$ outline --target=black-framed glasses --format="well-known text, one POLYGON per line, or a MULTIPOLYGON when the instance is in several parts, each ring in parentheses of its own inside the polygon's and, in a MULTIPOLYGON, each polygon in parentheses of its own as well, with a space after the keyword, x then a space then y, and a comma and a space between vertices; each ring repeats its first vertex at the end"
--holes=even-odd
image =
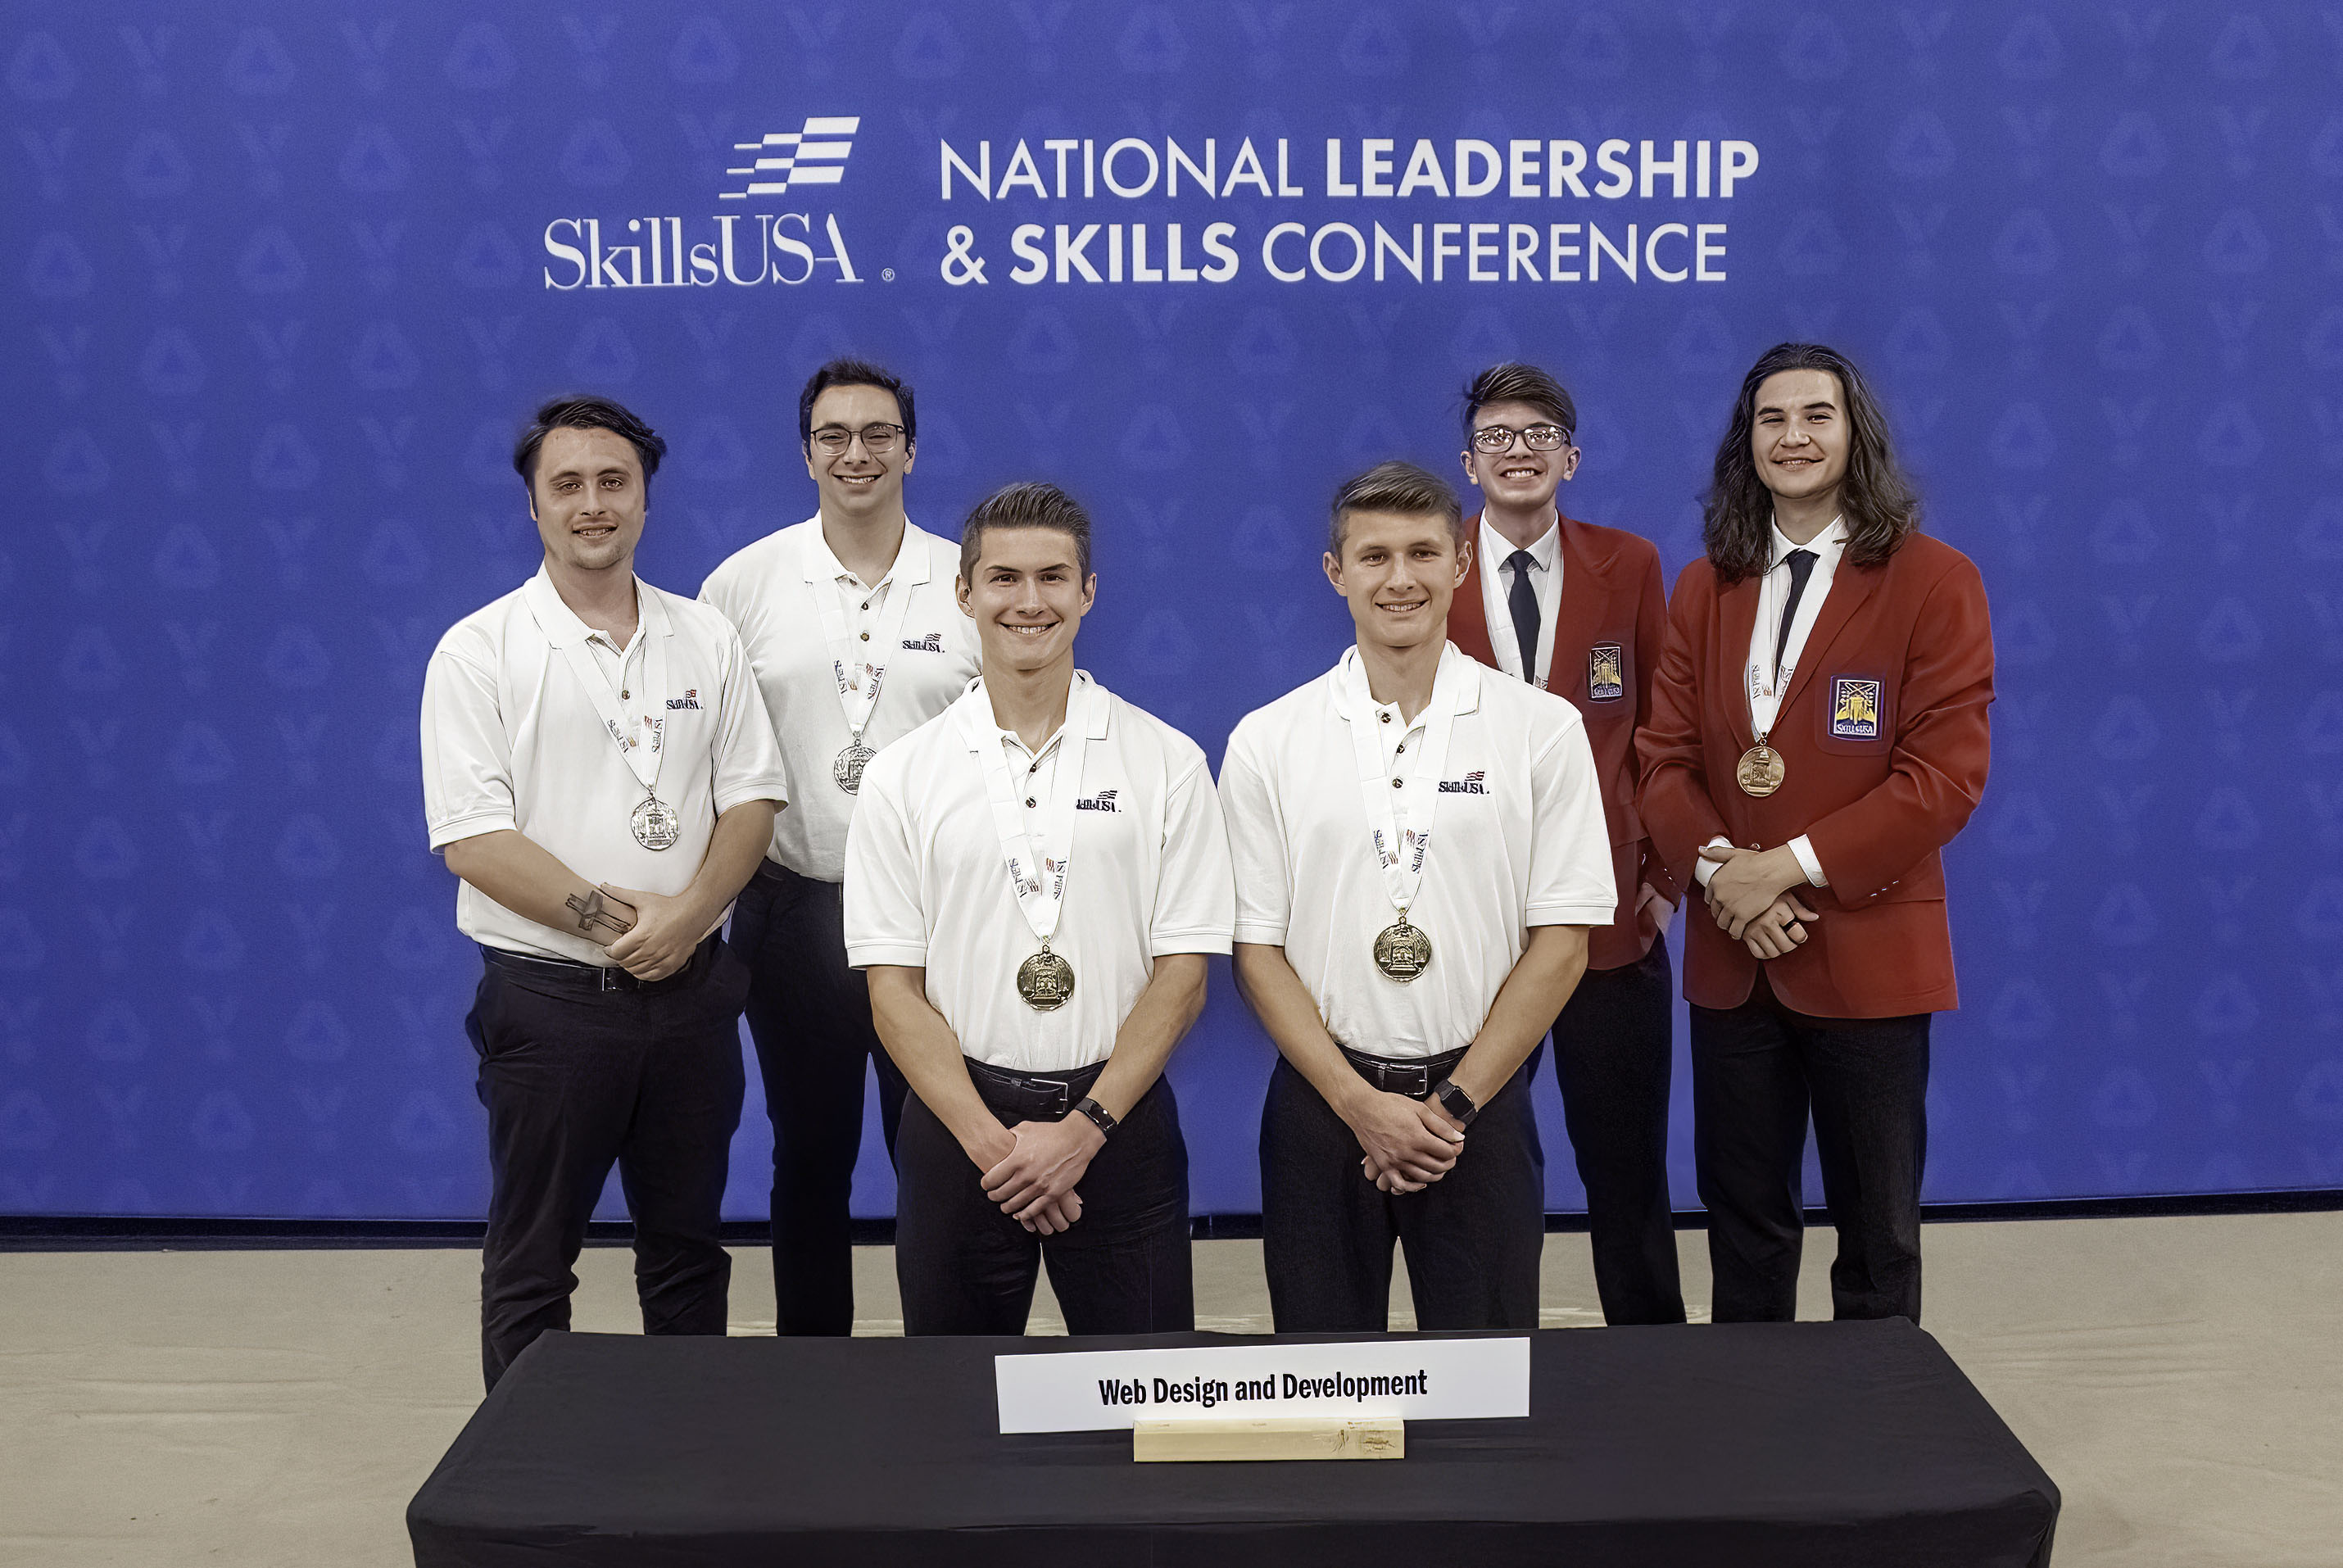
POLYGON ((892 450, 898 438, 906 434, 903 426, 884 422, 874 422, 854 431, 834 424, 812 431, 811 442, 826 454, 835 457, 845 453, 854 439, 859 437, 866 451, 876 456, 892 450))
POLYGON ((1501 454, 1510 449, 1517 437, 1523 440, 1530 450, 1547 451, 1558 449, 1569 444, 1571 432, 1553 424, 1538 424, 1519 429, 1495 425, 1476 428, 1473 433, 1473 445, 1479 451, 1490 454, 1501 454))

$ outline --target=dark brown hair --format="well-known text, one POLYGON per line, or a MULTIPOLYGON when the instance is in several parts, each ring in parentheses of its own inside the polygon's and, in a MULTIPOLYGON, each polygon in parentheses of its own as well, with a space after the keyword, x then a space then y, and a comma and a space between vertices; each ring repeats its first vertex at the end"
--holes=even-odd
POLYGON ((513 458, 514 468, 532 490, 538 455, 544 439, 555 428, 605 429, 623 437, 637 450, 647 488, 669 447, 666 441, 637 416, 613 399, 590 395, 557 398, 543 405, 518 439, 513 458))
POLYGON ((834 387, 868 386, 890 393, 897 403, 907 447, 916 447, 916 420, 913 391, 909 385, 877 365, 850 357, 829 360, 813 373, 801 390, 799 410, 801 447, 810 453, 813 407, 821 392, 834 387))
POLYGON ((1850 535, 1845 558, 1857 568, 1885 562, 1919 525, 1920 507, 1916 494, 1894 457, 1883 411, 1854 363, 1834 349, 1815 344, 1783 343, 1764 354, 1745 377, 1730 422, 1715 456, 1712 485, 1703 497, 1704 552, 1721 583, 1729 585, 1765 571, 1769 566, 1774 498, 1759 477, 1751 450, 1756 393, 1767 377, 1788 370, 1818 370, 1835 376, 1842 389, 1848 428, 1848 462, 1839 492, 1839 508, 1850 535))
POLYGON ((1444 519, 1460 549, 1465 539, 1462 508, 1454 490, 1442 478, 1419 466, 1398 459, 1383 463, 1346 481, 1332 498, 1328 550, 1339 562, 1352 512, 1375 512, 1405 516, 1439 516, 1444 519))
POLYGON ((1574 438, 1576 421, 1574 400, 1556 378, 1540 367, 1516 362, 1504 362, 1483 370, 1473 379, 1463 394, 1463 431, 1466 447, 1472 450, 1475 422, 1482 407, 1496 402, 1519 402, 1539 409, 1564 430, 1566 438, 1574 438))
POLYGON ((1081 506, 1060 487, 1045 482, 1021 482, 1004 487, 984 498, 970 511, 963 525, 960 539, 960 578, 972 585, 983 535, 993 529, 1043 528, 1069 535, 1076 546, 1079 571, 1086 580, 1091 574, 1091 521, 1081 506))

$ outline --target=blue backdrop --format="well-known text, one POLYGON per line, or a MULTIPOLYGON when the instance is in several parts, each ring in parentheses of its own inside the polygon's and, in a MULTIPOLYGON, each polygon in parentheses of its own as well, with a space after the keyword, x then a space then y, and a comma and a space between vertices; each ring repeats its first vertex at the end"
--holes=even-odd
MULTIPOLYGON (((1992 788, 1949 862, 1965 1010, 1938 1029, 1928 1197, 1943 1201, 2343 1184, 2343 576, 2342 35, 2307 7, 1465 6, 1420 10, 1338 4, 544 6, 15 1, 0 47, 8 138, 5 301, 17 524, 1 536, 0 1211, 440 1217, 484 1208, 483 1130, 460 1020, 477 970, 421 823, 415 717, 424 658, 447 625, 528 576, 538 549, 507 455, 524 411, 556 390, 614 392, 672 437, 641 559, 646 577, 686 593, 729 550, 813 508, 792 436, 794 390, 820 358, 852 350, 900 368, 920 394, 913 516, 940 531, 1000 481, 1049 476, 1087 498, 1101 520, 1101 608, 1083 636, 1088 666, 1217 753, 1236 718, 1330 663, 1347 624, 1316 568, 1324 496, 1347 471, 1399 454, 1453 471, 1455 392, 1473 368, 1522 356, 1562 373, 1584 412, 1572 513, 1654 536, 1672 572, 1697 551, 1696 496, 1741 370, 1776 339, 1825 338, 1875 370, 1937 532, 1978 560, 1994 598, 2002 682, 1992 788)), ((1254 1135, 1268 1052, 1222 976, 1177 1065, 1202 1211, 1255 1207, 1254 1135)), ((735 1150, 734 1213, 758 1213, 768 1140, 753 1098, 735 1150)), ((1555 1206, 1579 1193, 1549 1113, 1555 1206)), ((864 1212, 892 1201, 882 1162, 865 1159, 864 1212)), ((1676 1194, 1692 1201, 1680 1066, 1676 1194)))

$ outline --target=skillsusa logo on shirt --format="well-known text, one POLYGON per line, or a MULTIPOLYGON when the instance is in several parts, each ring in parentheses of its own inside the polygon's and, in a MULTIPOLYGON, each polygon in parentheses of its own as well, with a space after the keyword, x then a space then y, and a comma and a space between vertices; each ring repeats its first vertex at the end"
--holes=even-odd
POLYGON ((668 699, 666 705, 669 709, 699 709, 701 705, 698 699, 697 689, 689 689, 680 699, 668 699))
POLYGON ((903 638, 900 645, 903 650, 940 653, 944 651, 943 634, 940 631, 930 631, 922 638, 903 638))
POLYGON ((1093 798, 1076 799, 1075 809, 1111 812, 1117 811, 1116 801, 1118 791, 1113 789, 1101 791, 1093 798))
POLYGON ((1476 770, 1467 774, 1462 780, 1441 780, 1438 784, 1438 793, 1457 793, 1479 795, 1486 793, 1484 770, 1476 770))

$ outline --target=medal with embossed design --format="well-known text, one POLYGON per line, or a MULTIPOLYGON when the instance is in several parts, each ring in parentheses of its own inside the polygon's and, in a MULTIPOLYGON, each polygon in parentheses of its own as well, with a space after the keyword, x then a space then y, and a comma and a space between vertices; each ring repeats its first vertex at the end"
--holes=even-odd
POLYGON ((833 779, 840 789, 850 795, 858 795, 864 769, 877 752, 856 739, 838 754, 833 762, 833 779))
POLYGON ((1736 783, 1745 793, 1755 798, 1767 797, 1778 790, 1785 778, 1785 767, 1780 753, 1765 744, 1765 737, 1759 736, 1757 742, 1741 755, 1735 769, 1736 783))
POLYGON ((649 850, 662 851, 672 848, 681 838, 681 819, 674 807, 653 795, 639 803, 631 815, 630 824, 634 837, 639 845, 649 850))
POLYGON ((1052 952, 1045 940, 1040 951, 1025 960, 1017 971, 1016 985, 1021 999, 1038 1011, 1051 1011, 1064 1004, 1073 993, 1075 979, 1071 965, 1061 956, 1052 952))
POLYGON ((1403 984, 1411 982, 1427 970, 1432 959, 1432 944, 1423 931, 1409 923, 1403 911, 1396 923, 1378 932, 1373 944, 1373 960, 1378 970, 1389 979, 1403 984))

